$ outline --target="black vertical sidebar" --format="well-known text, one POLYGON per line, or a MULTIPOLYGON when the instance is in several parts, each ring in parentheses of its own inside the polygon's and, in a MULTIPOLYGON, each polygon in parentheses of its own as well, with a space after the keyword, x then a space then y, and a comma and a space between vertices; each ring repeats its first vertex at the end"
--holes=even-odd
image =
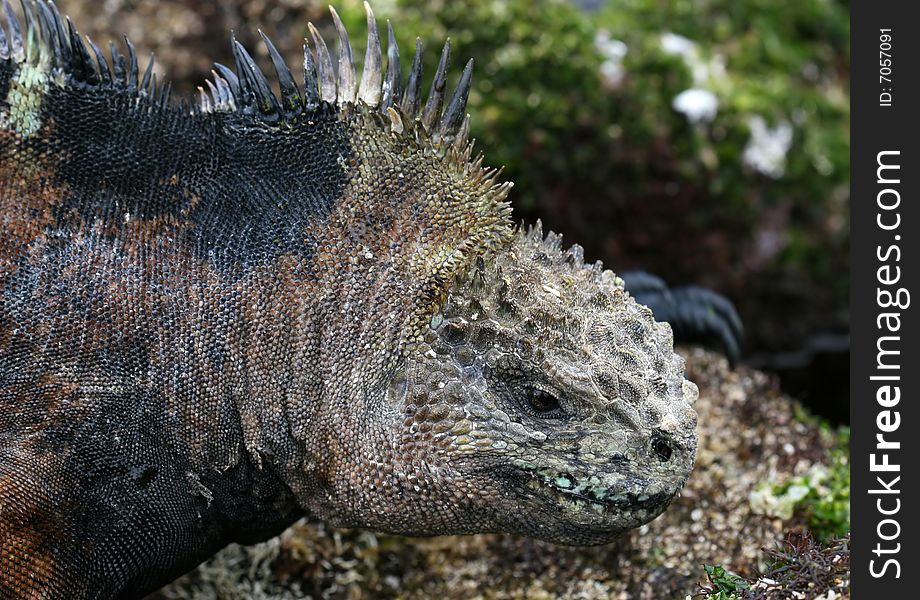
POLYGON ((851 559, 853 599, 917 597, 920 499, 920 383, 920 358, 917 351, 920 286, 918 282, 920 218, 919 203, 920 159, 916 113, 920 108, 916 75, 920 69, 920 22, 910 14, 917 4, 890 0, 855 0, 851 5, 851 259, 851 481, 852 538, 851 559))

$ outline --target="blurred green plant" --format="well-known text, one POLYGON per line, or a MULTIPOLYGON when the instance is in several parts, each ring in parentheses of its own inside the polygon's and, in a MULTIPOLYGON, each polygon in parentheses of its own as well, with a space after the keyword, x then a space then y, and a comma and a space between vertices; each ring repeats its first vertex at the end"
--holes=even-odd
MULTIPOLYGON (((612 38, 622 40, 630 50, 623 60, 624 77, 620 86, 611 92, 617 117, 624 126, 623 144, 636 148, 637 161, 621 183, 631 188, 627 205, 651 202, 689 211, 660 232, 682 242, 659 253, 659 240, 641 240, 623 253, 657 257, 654 268, 671 269, 670 260, 693 279, 701 278, 728 293, 739 303, 753 347, 790 347, 820 328, 845 327, 849 274, 848 252, 849 114, 849 18, 847 4, 831 0, 780 1, 752 0, 717 0, 662 2, 650 0, 610 1, 594 21, 612 38), (693 123, 671 103, 684 86, 712 92, 719 106, 711 120, 693 123), (643 194, 640 166, 644 161, 673 181, 677 195, 689 196, 680 204, 654 194, 643 194), (663 157, 641 153, 643 146, 669 149, 663 157), (706 277, 708 268, 723 275, 706 277), (691 256, 681 257, 680 245, 691 256)), ((667 208, 654 213, 668 219, 667 208)), ((644 228, 641 220, 629 226, 644 228)))
POLYGON ((708 580, 708 585, 704 588, 702 596, 707 600, 740 600, 740 593, 749 589, 749 583, 743 578, 728 570, 720 565, 704 565, 704 569, 708 580))

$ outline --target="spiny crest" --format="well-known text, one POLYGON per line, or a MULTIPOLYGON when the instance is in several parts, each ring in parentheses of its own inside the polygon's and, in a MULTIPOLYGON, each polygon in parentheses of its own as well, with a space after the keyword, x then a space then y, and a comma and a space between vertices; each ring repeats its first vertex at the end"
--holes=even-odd
MULTIPOLYGON (((541 220, 537 220, 534 224, 526 227, 521 223, 517 231, 522 242, 521 247, 526 248, 532 253, 540 256, 541 261, 560 267, 568 266, 575 271, 587 270, 592 273, 599 275, 605 272, 603 262, 585 263, 583 246, 575 244, 563 250, 563 235, 550 231, 544 234, 541 220)), ((617 277, 619 287, 623 287, 622 280, 617 277)))
POLYGON ((477 257, 468 270, 457 274, 454 283, 458 289, 469 289, 472 304, 481 312, 490 306, 501 316, 507 316, 518 312, 515 307, 523 298, 532 297, 535 289, 540 288, 560 298, 566 297, 570 302, 580 302, 594 306, 608 306, 608 292, 613 292, 621 298, 629 297, 623 280, 611 271, 604 269, 602 262, 585 263, 583 248, 576 244, 564 249, 562 243, 562 236, 551 231, 545 233, 539 219, 533 226, 517 226, 509 245, 509 252, 477 257))
POLYGON ((126 56, 113 44, 109 44, 109 57, 88 37, 84 41, 69 18, 62 17, 54 3, 49 0, 20 0, 25 24, 21 24, 8 0, 2 0, 3 9, 0 15, 0 60, 29 65, 61 73, 84 85, 109 87, 128 91, 151 99, 156 107, 169 104, 170 84, 158 85, 153 70, 153 55, 149 60, 143 75, 139 74, 138 58, 133 44, 125 37, 126 56))
POLYGON ((422 78, 422 45, 418 39, 408 82, 403 89, 399 50, 391 23, 387 22, 387 65, 384 73, 382 47, 375 17, 369 5, 365 2, 368 34, 366 50, 360 80, 348 34, 335 8, 330 9, 337 36, 338 55, 334 58, 323 36, 312 23, 307 23, 313 46, 305 39, 302 89, 295 81, 290 70, 269 38, 260 32, 273 66, 280 90, 280 99, 274 94, 267 78, 247 50, 235 40, 232 41, 236 70, 217 63, 213 83, 208 81, 209 91, 201 89, 201 109, 207 112, 243 110, 271 121, 314 109, 323 101, 346 109, 361 104, 388 116, 393 130, 399 133, 411 129, 416 122, 421 124, 424 134, 434 139, 453 139, 459 148, 466 143, 469 125, 465 111, 471 84, 473 60, 469 60, 451 97, 445 104, 447 72, 450 53, 450 41, 445 42, 440 62, 424 106, 420 105, 422 78))
MULTIPOLYGON (((334 60, 322 35, 311 22, 308 26, 314 47, 304 40, 303 86, 299 85, 276 47, 264 33, 260 33, 273 67, 280 94, 276 95, 269 80, 246 48, 235 39, 230 39, 236 69, 216 63, 212 76, 199 90, 199 100, 189 109, 206 112, 241 112, 254 115, 271 122, 314 110, 322 101, 347 109, 360 103, 388 117, 392 130, 399 132, 416 130, 434 141, 450 140, 460 149, 466 146, 469 125, 465 110, 471 84, 473 60, 469 60, 452 95, 446 100, 446 84, 451 42, 446 42, 425 104, 421 107, 422 63, 422 45, 418 39, 411 70, 404 89, 400 64, 400 54, 391 24, 387 23, 387 65, 384 73, 382 48, 375 17, 369 5, 365 2, 368 32, 367 47, 360 79, 347 32, 338 14, 330 7, 338 39, 338 55, 334 60)), ((54 69, 82 84, 122 89, 153 100, 158 107, 169 103, 170 88, 169 83, 158 85, 153 70, 153 55, 141 76, 134 45, 125 37, 126 56, 113 44, 109 44, 109 57, 91 40, 80 35, 69 18, 62 17, 52 0, 21 0, 25 24, 21 23, 7 0, 2 0, 3 10, 0 16, 0 59, 54 69)))

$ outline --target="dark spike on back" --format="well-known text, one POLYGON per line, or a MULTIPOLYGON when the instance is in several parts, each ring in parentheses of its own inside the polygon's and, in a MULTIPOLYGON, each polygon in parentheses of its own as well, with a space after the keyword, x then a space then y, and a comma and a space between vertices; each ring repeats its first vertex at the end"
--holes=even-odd
POLYGON ((118 49, 114 42, 109 41, 109 50, 111 58, 113 70, 113 76, 116 83, 120 86, 125 85, 127 76, 126 69, 126 64, 124 56, 118 49))
POLYGON ((213 84, 210 80, 206 80, 215 95, 218 106, 222 109, 227 109, 231 101, 229 100, 230 92, 229 87, 225 80, 214 70, 212 71, 213 84))
POLYGON ((240 78, 243 103, 256 108, 266 115, 272 115, 277 114, 279 108, 277 99, 271 89, 267 79, 246 49, 234 38, 232 42, 234 56, 240 78))
POLYGON ((374 107, 380 103, 382 82, 382 52, 375 18, 369 4, 365 0, 364 5, 367 17, 368 35, 367 45, 361 80, 357 96, 369 106, 374 107))
POLYGON ((347 31, 334 8, 330 6, 330 10, 338 36, 339 46, 338 71, 339 80, 337 100, 341 103, 354 103, 356 98, 356 68, 353 59, 352 50, 347 31))
POLYGON ((336 88, 336 81, 328 48, 323 38, 320 33, 312 23, 307 23, 316 48, 317 54, 316 58, 319 83, 320 96, 323 101, 334 103, 337 97, 336 88))
POLYGON ((450 40, 447 39, 443 48, 438 66, 424 109, 422 117, 422 124, 426 131, 430 132, 433 131, 435 123, 439 120, 446 85, 447 75, 446 71, 450 56, 450 40))
POLYGON ((161 107, 166 107, 169 102, 171 94, 171 82, 167 81, 161 85, 159 91, 156 101, 161 107))
POLYGON ((405 94, 402 100, 401 109, 410 119, 414 119, 417 115, 420 99, 420 89, 422 77, 422 45, 421 41, 418 37, 416 40, 416 48, 410 72, 405 94))
MULTIPOLYGON (((208 88, 209 97, 207 100, 207 106, 205 106, 205 98, 202 96, 202 110, 205 112, 211 112, 215 110, 222 109, 224 107, 220 90, 211 80, 206 79, 205 82, 208 88)), ((200 93, 205 91, 199 86, 200 93)))
POLYGON ((220 63, 214 63, 214 67, 220 74, 222 78, 226 81, 235 103, 240 96, 240 85, 239 80, 234 72, 228 67, 220 63))
MULTIPOLYGON (((216 98, 204 90, 203 86, 198 86, 199 96, 199 106, 203 112, 212 112, 214 108, 216 98)), ((209 81, 206 81, 213 91, 213 86, 209 81)))
POLYGON ((440 135, 444 136, 456 129, 465 115, 466 105, 471 85, 474 60, 470 59, 467 63, 452 97, 441 119, 439 130, 440 135))
POLYGON ((214 70, 212 70, 212 74, 214 81, 214 85, 219 96, 219 102, 221 109, 225 110, 228 109, 235 108, 235 100, 230 85, 224 77, 223 77, 214 70))
POLYGON ((52 57, 52 62, 56 62, 61 52, 61 40, 59 36, 58 28, 54 21, 54 15, 49 7, 47 2, 37 2, 36 7, 37 11, 36 15, 39 21, 41 27, 43 43, 45 44, 52 57))
POLYGON ((42 43, 38 38, 38 32, 36 28, 36 16, 33 11, 34 7, 29 0, 20 0, 20 4, 24 19, 25 43, 25 60, 30 63, 37 63, 39 59, 42 43))
POLYGON ((15 61, 20 62, 24 60, 25 56, 25 51, 23 46, 22 29, 15 11, 7 0, 3 0, 3 8, 6 15, 9 32, 9 55, 15 61))
POLYGON ((112 82, 113 76, 108 63, 102 50, 87 36, 87 41, 95 57, 96 68, 100 76, 100 79, 103 84, 107 84, 112 82))
POLYGON ((35 14, 35 18, 39 26, 39 37, 41 40, 42 51, 47 52, 53 65, 57 59, 58 54, 57 31, 51 21, 53 17, 44 2, 36 2, 33 8, 35 14))
POLYGON ((254 93, 245 72, 245 60, 240 54, 240 50, 236 47, 240 46, 236 40, 235 33, 231 31, 231 52, 233 56, 236 69, 235 71, 239 88, 238 95, 238 103, 241 107, 252 108, 255 102, 254 93))
POLYGON ((140 93, 145 94, 151 93, 155 88, 155 77, 153 74, 153 68, 155 60, 154 54, 151 53, 139 87, 140 93), (153 89, 148 89, 151 83, 153 83, 153 89))
POLYGON ((138 83, 139 68, 136 50, 132 42, 125 36, 125 41, 128 52, 128 71, 126 83, 129 89, 137 89, 138 83))
POLYGON ((385 79, 383 83, 382 98, 381 108, 385 109, 395 104, 395 102, 401 98, 401 72, 400 55, 398 45, 396 41, 392 25, 388 19, 387 24, 388 35, 387 68, 385 79))
POLYGON ((73 51, 72 64, 79 79, 90 84, 99 84, 99 78, 92 60, 87 49, 84 44, 80 35, 69 18, 67 20, 70 45, 73 51))
POLYGON ((302 99, 300 91, 289 68, 274 45, 268 37, 260 29, 259 33, 268 51, 279 81, 282 107, 284 111, 289 113, 299 109, 302 105, 302 99))
POLYGON ((68 65, 72 64, 72 50, 68 42, 68 36, 64 26, 65 20, 63 19, 56 6, 53 2, 44 2, 40 4, 43 10, 48 13, 48 19, 55 31, 55 36, 57 40, 56 48, 59 53, 59 57, 58 64, 68 65))
POLYGON ((318 105, 320 100, 316 69, 308 42, 304 39, 303 49, 304 63, 304 94, 303 99, 305 108, 311 109, 318 105))

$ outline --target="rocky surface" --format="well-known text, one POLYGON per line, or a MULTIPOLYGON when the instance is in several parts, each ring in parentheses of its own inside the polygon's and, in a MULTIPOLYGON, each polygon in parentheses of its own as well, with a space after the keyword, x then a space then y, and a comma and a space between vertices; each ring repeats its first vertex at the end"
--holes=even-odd
POLYGON ((523 538, 499 535, 406 539, 358 531, 328 529, 322 525, 298 523, 276 539, 251 547, 230 546, 193 572, 151 597, 157 599, 212 599, 365 598, 520 599, 564 598, 681 599, 699 592, 699 584, 705 582, 704 564, 717 564, 746 577, 765 567, 762 549, 779 547, 786 531, 796 525, 794 516, 786 521, 754 513, 750 496, 761 482, 784 482, 828 461, 834 438, 802 415, 797 403, 778 392, 774 381, 762 373, 742 367, 732 372, 720 356, 698 349, 682 349, 688 360, 689 377, 701 387, 698 403, 700 446, 696 467, 685 491, 660 518, 610 545, 591 548, 562 547, 523 538))

